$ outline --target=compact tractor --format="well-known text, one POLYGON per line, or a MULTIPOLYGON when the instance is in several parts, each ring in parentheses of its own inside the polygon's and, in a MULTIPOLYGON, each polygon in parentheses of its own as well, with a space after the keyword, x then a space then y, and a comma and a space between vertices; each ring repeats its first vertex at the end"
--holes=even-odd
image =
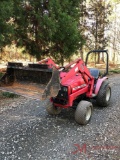
MULTIPOLYGON (((52 115, 56 115, 61 113, 62 108, 68 108, 72 107, 76 109, 75 112, 75 119, 77 123, 84 125, 88 123, 91 117, 93 109, 93 104, 91 103, 91 99, 92 99, 96 100, 97 104, 102 107, 104 107, 108 105, 110 101, 111 95, 111 88, 109 84, 108 79, 106 76, 108 73, 108 54, 106 50, 95 50, 87 53, 86 60, 85 64, 81 58, 80 58, 69 64, 64 67, 58 67, 53 61, 49 59, 43 60, 37 64, 29 64, 29 67, 23 67, 21 63, 9 63, 6 74, 4 75, 0 81, 1 88, 2 90, 15 91, 14 87, 10 89, 10 85, 14 86, 13 84, 16 82, 24 81, 29 81, 30 82, 32 78, 32 86, 35 82, 39 83, 45 84, 46 82, 47 86, 42 90, 42 97, 38 97, 43 100, 48 99, 49 99, 49 102, 46 107, 47 112, 52 115), (106 55, 106 66, 105 73, 101 74, 99 69, 93 68, 88 68, 87 65, 89 55, 93 54, 97 55, 101 53, 106 55)), ((38 91, 38 95, 40 95, 40 91, 38 91)), ((36 91, 39 88, 37 87, 36 87, 36 91)), ((18 92, 17 88, 15 92, 18 92)))

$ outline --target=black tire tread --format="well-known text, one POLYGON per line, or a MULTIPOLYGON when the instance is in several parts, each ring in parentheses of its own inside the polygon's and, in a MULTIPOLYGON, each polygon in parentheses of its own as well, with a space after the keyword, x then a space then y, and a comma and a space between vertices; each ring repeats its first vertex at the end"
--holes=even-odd
POLYGON ((109 100, 107 103, 106 98, 106 91, 109 87, 110 88, 110 92, 111 92, 111 88, 108 81, 106 79, 102 84, 99 91, 97 96, 96 101, 99 106, 105 107, 109 104, 109 100))
POLYGON ((57 115, 61 113, 61 108, 56 107, 51 103, 49 103, 46 107, 46 112, 47 110, 48 114, 53 115, 57 115))

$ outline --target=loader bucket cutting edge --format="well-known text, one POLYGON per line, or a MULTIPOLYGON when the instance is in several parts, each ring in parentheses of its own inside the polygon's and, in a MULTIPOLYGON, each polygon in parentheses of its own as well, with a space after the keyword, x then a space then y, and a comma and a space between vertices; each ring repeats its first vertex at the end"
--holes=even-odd
POLYGON ((30 64, 27 66, 23 66, 23 64, 21 63, 8 62, 8 65, 6 73, 3 76, 0 80, 0 90, 1 90, 14 93, 20 95, 27 97, 29 97, 35 99, 40 99, 44 90, 44 89, 46 85, 49 81, 51 79, 52 73, 52 69, 50 69, 49 70, 48 65, 44 64, 30 64))

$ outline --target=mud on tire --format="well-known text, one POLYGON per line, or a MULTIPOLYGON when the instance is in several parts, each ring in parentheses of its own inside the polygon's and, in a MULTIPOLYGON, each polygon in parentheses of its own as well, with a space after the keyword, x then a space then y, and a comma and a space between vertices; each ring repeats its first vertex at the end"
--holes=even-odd
POLYGON ((96 99, 97 104, 102 107, 107 107, 105 106, 109 105, 110 100, 111 96, 111 88, 108 81, 104 81, 101 86, 96 99))
POLYGON ((55 107, 50 101, 46 108, 46 112, 47 110, 48 114, 53 115, 57 115, 61 113, 61 108, 57 107, 55 107))

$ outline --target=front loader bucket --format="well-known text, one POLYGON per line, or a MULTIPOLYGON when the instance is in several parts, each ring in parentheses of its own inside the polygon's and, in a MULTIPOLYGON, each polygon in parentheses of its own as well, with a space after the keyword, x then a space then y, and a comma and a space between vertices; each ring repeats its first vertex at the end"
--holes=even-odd
POLYGON ((59 76, 60 78, 59 74, 59 70, 57 70, 54 66, 53 69, 52 76, 44 91, 41 98, 43 99, 41 100, 45 100, 45 99, 57 96, 58 93, 60 89, 60 80, 59 76))
POLYGON ((49 69, 48 65, 44 64, 28 64, 28 66, 23 66, 23 64, 21 63, 8 62, 8 65, 6 73, 3 76, 0 80, 0 90, 6 91, 27 97, 29 97, 35 99, 40 99, 44 90, 44 89, 46 85, 49 81, 51 79, 52 73, 52 69, 49 69))

